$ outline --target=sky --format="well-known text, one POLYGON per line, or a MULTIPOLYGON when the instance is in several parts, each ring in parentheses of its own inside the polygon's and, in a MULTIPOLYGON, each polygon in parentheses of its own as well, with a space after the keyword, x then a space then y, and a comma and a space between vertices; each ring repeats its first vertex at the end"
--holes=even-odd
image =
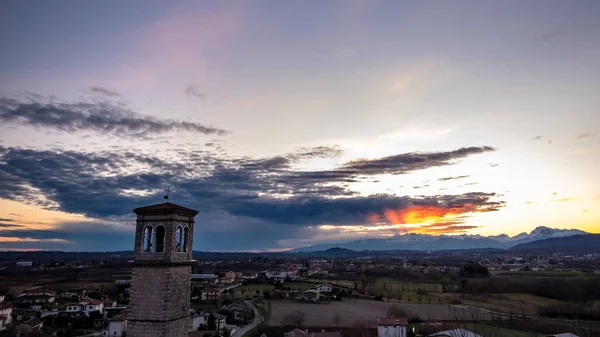
POLYGON ((193 250, 216 251, 279 251, 315 244, 390 237, 411 233, 435 235, 515 235, 541 225, 600 233, 600 33, 600 2, 596 1, 258 1, 42 1, 0 1, 0 198, 0 250, 116 251, 133 249, 134 208, 162 202, 165 189, 170 188, 170 202, 198 210, 193 250))

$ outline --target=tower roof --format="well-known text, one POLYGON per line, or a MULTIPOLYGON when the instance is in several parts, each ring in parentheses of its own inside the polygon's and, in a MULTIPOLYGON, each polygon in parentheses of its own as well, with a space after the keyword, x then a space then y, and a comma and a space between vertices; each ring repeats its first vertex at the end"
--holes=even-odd
POLYGON ((181 206, 171 203, 165 202, 167 203, 162 203, 148 206, 140 207, 134 209, 133 212, 137 214, 146 215, 152 215, 175 214, 175 213, 180 214, 194 216, 198 214, 199 212, 195 210, 181 206))

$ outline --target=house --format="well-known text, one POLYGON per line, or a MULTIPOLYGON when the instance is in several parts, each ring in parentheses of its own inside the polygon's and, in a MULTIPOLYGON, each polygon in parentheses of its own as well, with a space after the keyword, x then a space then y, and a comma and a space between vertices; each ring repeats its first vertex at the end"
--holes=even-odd
POLYGON ((108 329, 102 331, 102 337, 122 337, 126 331, 127 327, 127 320, 123 317, 116 317, 108 321, 108 329))
POLYGON ((318 290, 310 289, 312 290, 307 290, 303 292, 302 300, 306 302, 317 302, 319 301, 320 293, 318 290))
POLYGON ((66 305, 66 312, 71 313, 78 313, 83 311, 82 305, 78 303, 70 303, 66 305))
POLYGON ((3 326, 12 322, 12 317, 13 307, 12 303, 0 302, 0 320, 3 326))
POLYGON ((207 313, 203 313, 197 314, 194 310, 191 317, 191 326, 190 331, 198 331, 199 327, 202 325, 206 325, 209 314, 207 313))
POLYGON ((221 280, 222 283, 227 283, 229 284, 235 282, 236 277, 236 273, 232 271, 227 271, 229 272, 226 272, 224 277, 221 280))
POLYGON ((28 333, 40 332, 43 326, 43 322, 44 321, 39 318, 32 318, 22 323, 15 326, 15 331, 17 335, 21 334, 28 333))
POLYGON ((22 303, 53 303, 56 298, 56 293, 53 291, 45 289, 40 287, 35 287, 37 288, 32 288, 24 290, 17 298, 17 302, 22 303))
POLYGON ((92 299, 86 299, 79 302, 83 307, 82 311, 87 315, 88 317, 91 312, 98 311, 101 313, 103 313, 104 306, 104 302, 100 300, 92 299))
POLYGON ((16 263, 16 266, 19 267, 29 267, 33 266, 33 262, 31 261, 20 261, 16 263))
POLYGON ((215 336, 215 331, 213 330, 204 330, 200 331, 189 331, 188 333, 188 337, 196 337, 215 336))
POLYGON ((341 332, 339 331, 331 331, 327 332, 324 330, 319 331, 321 332, 310 332, 309 334, 308 330, 302 330, 297 328, 285 333, 284 332, 284 337, 342 337, 341 332))
POLYGON ((104 302, 100 300, 92 299, 86 299, 75 303, 71 303, 66 305, 66 313, 83 313, 87 316, 89 316, 91 312, 98 311, 103 314, 104 310, 104 302))
POLYGON ((245 312, 249 309, 245 306, 240 304, 235 303, 227 306, 225 308, 233 313, 233 318, 237 320, 240 320, 244 318, 245 312))
POLYGON ((106 308, 115 307, 117 306, 117 301, 115 300, 107 299, 102 303, 104 304, 103 306, 106 310, 106 308))
POLYGON ((320 292, 332 292, 332 288, 334 288, 329 284, 318 284, 314 289, 319 291, 320 292))
POLYGON ((220 314, 216 312, 213 312, 212 314, 215 319, 216 330, 219 331, 226 325, 226 320, 227 316, 220 314))
POLYGON ((407 333, 408 319, 405 317, 388 317, 384 318, 377 318, 377 325, 378 337, 407 337, 407 333))
POLYGON ((206 288, 201 291, 201 300, 204 301, 215 301, 219 300, 221 293, 222 292, 218 289, 214 288, 206 288))
POLYGON ((443 331, 433 334, 427 335, 431 337, 433 336, 438 337, 483 337, 470 331, 463 329, 453 329, 451 330, 447 330, 443 331))

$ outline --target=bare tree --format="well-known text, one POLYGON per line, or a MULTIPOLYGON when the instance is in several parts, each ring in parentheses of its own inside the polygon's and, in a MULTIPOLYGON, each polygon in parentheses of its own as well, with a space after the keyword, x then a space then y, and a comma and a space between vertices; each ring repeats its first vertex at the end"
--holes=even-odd
POLYGON ((300 328, 304 323, 305 319, 305 315, 306 315, 304 311, 294 311, 290 313, 283 316, 282 323, 285 326, 290 326, 294 328, 300 328))
POLYGON ((386 314, 389 317, 407 317, 408 319, 408 313, 402 308, 398 305, 393 305, 389 307, 386 314))
POLYGON ((342 318, 339 312, 335 312, 333 317, 332 319, 335 326, 337 327, 341 324, 342 318))

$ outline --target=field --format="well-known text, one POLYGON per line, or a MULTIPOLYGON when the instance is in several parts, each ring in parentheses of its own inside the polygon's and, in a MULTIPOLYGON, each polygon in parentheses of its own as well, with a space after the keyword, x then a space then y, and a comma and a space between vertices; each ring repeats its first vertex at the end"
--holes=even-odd
POLYGON ((499 276, 504 276, 527 277, 573 277, 584 276, 583 272, 579 271, 515 271, 505 272, 501 271, 493 274, 499 276))
MULTIPOLYGON (((297 301, 271 301, 271 311, 270 318, 268 323, 273 326, 281 326, 285 315, 297 311, 301 311, 305 312, 305 326, 333 326, 333 320, 335 313, 339 313, 343 319, 340 326, 351 326, 358 321, 363 321, 376 320, 377 318, 386 316, 388 310, 390 306, 399 304, 394 303, 368 300, 352 299, 346 299, 342 301, 333 301, 329 303, 305 303, 297 301)), ((417 317, 427 320, 448 320, 461 316, 491 318, 488 314, 480 310, 462 307, 444 305, 408 304, 400 304, 401 307, 412 317, 417 317)))

